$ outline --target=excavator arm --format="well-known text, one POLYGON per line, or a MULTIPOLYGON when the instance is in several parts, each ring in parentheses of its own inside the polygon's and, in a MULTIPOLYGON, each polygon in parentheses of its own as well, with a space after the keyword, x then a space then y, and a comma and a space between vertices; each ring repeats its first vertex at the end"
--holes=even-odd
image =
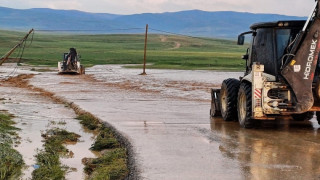
POLYGON ((304 27, 298 35, 290 51, 290 54, 287 54, 286 62, 281 71, 281 74, 285 80, 291 88, 295 96, 296 102, 295 108, 295 112, 302 113, 310 110, 314 103, 314 99, 312 89, 312 85, 316 68, 320 50, 320 14, 319 7, 320 9, 320 4, 319 0, 316 0, 315 6, 304 27))

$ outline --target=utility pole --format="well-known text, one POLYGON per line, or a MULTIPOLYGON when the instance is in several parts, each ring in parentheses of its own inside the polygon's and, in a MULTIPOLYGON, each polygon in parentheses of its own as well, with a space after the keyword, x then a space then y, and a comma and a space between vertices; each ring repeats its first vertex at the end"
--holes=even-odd
POLYGON ((147 75, 145 70, 146 68, 146 61, 147 49, 147 45, 148 31, 148 24, 146 24, 145 40, 144 51, 144 57, 143 72, 139 75, 147 75))
POLYGON ((0 59, 0 65, 2 65, 9 57, 15 50, 17 47, 21 46, 23 42, 27 40, 28 36, 35 30, 33 29, 32 29, 23 37, 25 38, 21 39, 21 41, 8 52, 2 57, 0 59))

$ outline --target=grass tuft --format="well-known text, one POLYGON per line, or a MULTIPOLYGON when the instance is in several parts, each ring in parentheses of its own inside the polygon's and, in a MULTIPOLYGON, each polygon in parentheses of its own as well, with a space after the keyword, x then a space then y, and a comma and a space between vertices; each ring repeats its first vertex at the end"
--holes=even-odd
POLYGON ((39 165, 39 168, 33 171, 32 175, 32 179, 35 180, 40 180, 44 178, 49 179, 64 179, 64 178, 67 168, 62 166, 59 160, 59 155, 66 155, 70 152, 63 145, 64 143, 71 142, 77 142, 80 136, 76 134, 62 129, 56 128, 55 129, 51 129, 47 131, 41 136, 45 139, 44 150, 40 151, 39 152, 36 156, 37 165, 39 165))
POLYGON ((15 124, 15 122, 11 120, 13 118, 9 115, 3 114, 0 114, 0 133, 5 134, 15 135, 15 131, 20 129, 13 126, 11 126, 15 124))
POLYGON ((64 179, 65 174, 66 172, 61 165, 60 161, 59 160, 59 156, 58 154, 54 154, 51 152, 40 151, 36 156, 37 165, 39 165, 39 168, 33 171, 32 174, 32 179, 35 180, 50 179, 55 179, 57 180, 64 179))
POLYGON ((19 152, 12 148, 12 145, 8 144, 0 144, 0 180, 10 179, 14 179, 17 178, 21 174, 21 170, 24 165, 24 162, 22 156, 19 152))
POLYGON ((13 179, 17 179, 21 174, 21 170, 24 166, 24 162, 22 156, 19 152, 12 148, 12 145, 14 141, 12 136, 16 136, 16 132, 15 131, 19 129, 11 125, 16 124, 11 120, 12 116, 5 114, 0 114, 0 180, 13 179))
POLYGON ((102 156, 96 159, 92 159, 84 158, 83 162, 85 165, 84 171, 89 175, 89 179, 98 180, 102 179, 105 180, 118 180, 125 179, 128 175, 129 169, 128 171, 127 159, 128 157, 126 148, 123 148, 119 142, 115 137, 113 132, 99 121, 99 120, 92 115, 88 113, 77 116, 77 119, 81 120, 81 124, 88 128, 92 130, 97 130, 99 133, 95 141, 92 145, 90 149, 96 151, 104 152, 102 156))
POLYGON ((95 143, 92 145, 91 150, 100 151, 105 149, 109 149, 118 148, 120 147, 120 145, 116 138, 115 138, 110 130, 110 129, 103 127, 105 128, 101 128, 101 129, 98 136, 97 137, 95 143))
POLYGON ((80 123, 87 128, 91 130, 94 130, 102 126, 101 125, 101 124, 95 117, 88 113, 84 113, 86 114, 79 115, 76 119, 80 120, 80 123))
POLYGON ((91 174, 90 179, 97 180, 101 179, 110 180, 117 180, 126 179, 124 178, 128 175, 127 162, 127 158, 126 149, 122 148, 117 148, 107 152, 101 157, 88 162, 86 165, 85 170, 88 174, 91 174))
POLYGON ((49 130, 44 134, 41 136, 45 138, 45 145, 44 143, 45 150, 46 152, 57 153, 68 153, 68 151, 63 145, 63 143, 72 142, 77 142, 80 136, 74 133, 69 132, 65 130, 56 128, 57 129, 53 129, 49 130))

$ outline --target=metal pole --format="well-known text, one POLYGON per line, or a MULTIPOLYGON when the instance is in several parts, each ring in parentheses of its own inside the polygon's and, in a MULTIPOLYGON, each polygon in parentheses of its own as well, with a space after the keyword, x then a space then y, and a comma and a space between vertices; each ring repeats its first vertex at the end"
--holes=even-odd
POLYGON ((143 73, 139 74, 142 75, 147 75, 145 70, 146 68, 146 61, 147 49, 147 45, 148 31, 148 24, 146 24, 145 40, 144 53, 144 60, 143 69, 143 73))

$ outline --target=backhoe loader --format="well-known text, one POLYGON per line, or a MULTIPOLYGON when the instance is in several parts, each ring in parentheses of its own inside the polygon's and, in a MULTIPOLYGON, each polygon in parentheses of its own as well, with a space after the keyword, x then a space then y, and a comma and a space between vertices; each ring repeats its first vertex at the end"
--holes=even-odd
POLYGON ((85 74, 85 68, 84 66, 80 64, 80 57, 77 52, 75 48, 70 48, 69 51, 69 53, 64 53, 63 56, 63 60, 59 62, 58 63, 58 74, 77 74, 82 75, 80 74, 85 74))
POLYGON ((230 78, 223 81, 220 89, 211 89, 211 100, 210 117, 221 116, 226 121, 231 121, 235 120, 239 121, 240 125, 245 128, 250 128, 254 127, 255 122, 259 120, 274 120, 280 117, 288 116, 296 120, 302 120, 311 119, 315 112, 320 112, 320 68, 319 64, 320 38, 320 2, 317 0, 314 5, 311 13, 306 21, 283 21, 260 23, 253 24, 248 32, 244 32, 238 36, 238 45, 243 45, 245 41, 245 36, 251 35, 252 39, 246 54, 242 57, 246 62, 246 69, 244 75, 238 79, 230 78))

